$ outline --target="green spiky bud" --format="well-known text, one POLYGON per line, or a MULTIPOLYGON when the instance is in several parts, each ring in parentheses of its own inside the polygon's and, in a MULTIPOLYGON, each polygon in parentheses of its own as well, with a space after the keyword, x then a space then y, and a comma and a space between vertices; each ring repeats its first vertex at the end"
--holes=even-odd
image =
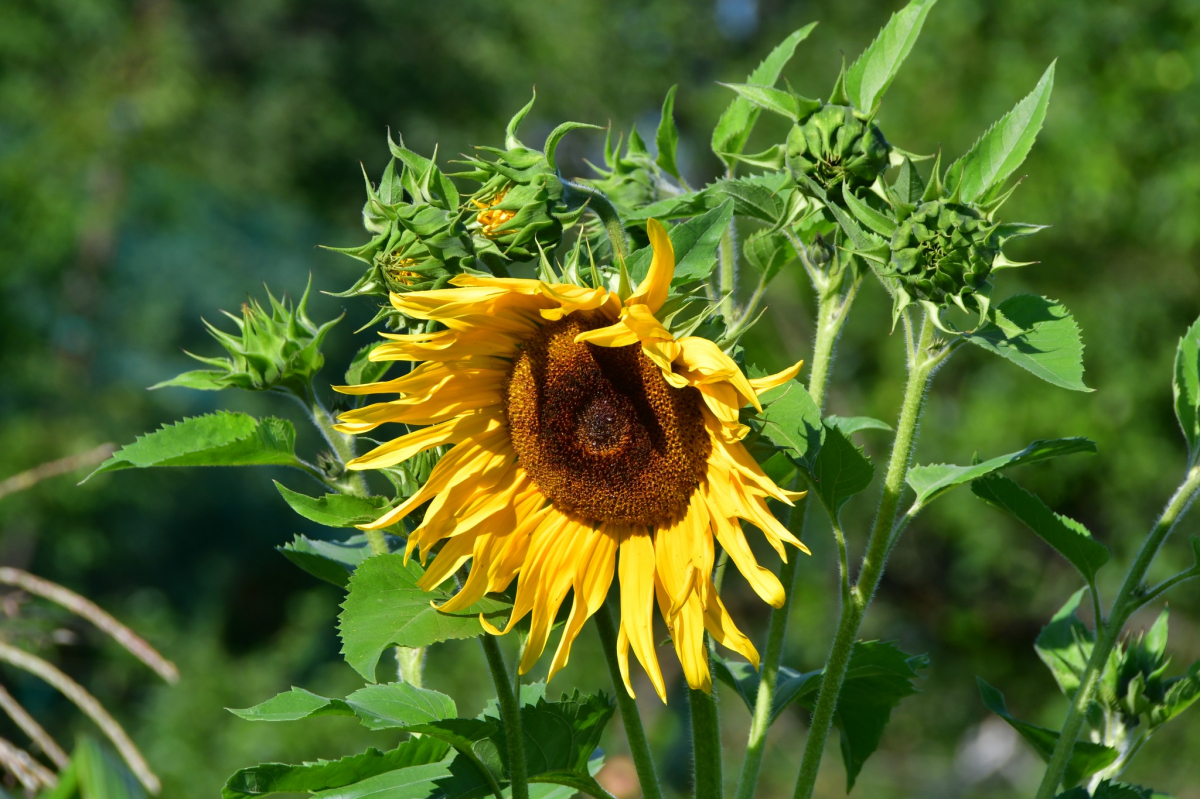
POLYGON ((898 225, 890 243, 890 258, 881 273, 895 278, 906 296, 944 307, 950 301, 963 310, 986 314, 991 287, 989 279, 1000 250, 1000 242, 996 234, 996 226, 975 209, 939 199, 919 205, 898 225))
POLYGON ((871 185, 888 166, 891 147, 877 126, 865 115, 846 105, 824 104, 821 108, 792 127, 786 142, 785 156, 787 168, 799 179, 801 175, 809 177, 827 191, 846 181, 852 190, 871 185))
POLYGON ((312 379, 325 363, 321 348, 326 334, 342 317, 317 326, 306 314, 309 291, 307 287, 301 301, 293 305, 274 297, 268 289, 269 309, 253 298, 243 304, 241 317, 223 312, 237 327, 237 334, 230 334, 205 321, 207 330, 227 351, 229 357, 209 358, 188 353, 190 357, 215 368, 188 372, 153 387, 180 386, 205 390, 217 390, 232 387, 255 391, 279 390, 303 396, 308 392, 312 379))
POLYGON ((589 164, 599 177, 584 181, 602 192, 622 215, 632 215, 649 205, 681 193, 682 189, 677 183, 671 180, 650 153, 635 126, 631 131, 622 153, 622 136, 614 143, 610 132, 606 139, 604 157, 605 167, 589 164))

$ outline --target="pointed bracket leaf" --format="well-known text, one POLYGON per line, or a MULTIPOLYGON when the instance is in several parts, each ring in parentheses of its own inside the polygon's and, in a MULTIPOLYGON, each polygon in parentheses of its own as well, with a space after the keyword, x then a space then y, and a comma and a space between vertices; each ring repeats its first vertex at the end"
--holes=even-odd
POLYGON ((845 73, 845 89, 854 106, 868 113, 874 113, 883 95, 895 77, 900 67, 911 51, 919 35, 925 19, 936 0, 914 0, 903 9, 893 14, 878 36, 850 66, 845 73))

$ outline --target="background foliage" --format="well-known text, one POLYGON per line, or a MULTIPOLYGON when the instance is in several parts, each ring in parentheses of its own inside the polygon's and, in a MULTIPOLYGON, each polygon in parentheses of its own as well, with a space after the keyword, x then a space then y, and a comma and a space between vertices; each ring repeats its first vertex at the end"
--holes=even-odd
MULTIPOLYGON (((857 53, 894 9, 890 4, 764 0, 463 3, 291 0, 249 3, 91 0, 15 0, 0 14, 0 477, 108 440, 123 442, 166 421, 214 409, 215 396, 145 387, 190 367, 180 350, 209 351, 199 316, 237 307, 248 285, 299 294, 310 271, 318 289, 341 290, 357 275, 353 262, 313 247, 360 243, 361 162, 376 176, 385 164, 388 126, 419 151, 464 152, 472 143, 491 143, 535 83, 540 97, 524 132, 536 144, 557 118, 653 129, 665 90, 676 81, 681 169, 696 184, 717 172, 706 134, 730 95, 714 81, 738 81, 785 32, 818 18, 823 32, 802 44, 786 75, 798 86, 831 84, 840 51, 857 53)), ((1091 529, 1125 561, 1183 461, 1167 377, 1176 340, 1197 314, 1200 154, 1192 145, 1200 127, 1200 8, 1185 0, 1122 3, 944 0, 888 97, 882 120, 896 140, 921 152, 961 152, 1058 58, 1055 100, 1006 217, 1053 224, 1037 241, 1036 290, 1070 306, 1083 329, 1090 394, 1051 390, 1005 362, 965 350, 938 379, 916 460, 961 462, 968 446, 989 458, 1039 438, 1081 434, 1098 442, 1101 455, 1024 468, 1021 483, 1091 529)), ((308 489, 297 474, 165 469, 99 478, 78 489, 65 477, 0 502, 0 558, 84 591, 135 625, 182 669, 179 687, 152 686, 130 657, 55 616, 44 620, 45 652, 121 713, 173 797, 212 797, 229 773, 252 762, 359 751, 367 744, 353 719, 326 718, 261 733, 220 708, 249 706, 295 683, 329 696, 356 685, 333 636, 338 592, 305 576, 272 549, 303 530, 265 478, 308 489)), ((1030 794, 1040 772, 1038 761, 979 701, 974 675, 1003 686, 1014 713, 1057 726, 1063 702, 1030 644, 1074 583, 1066 564, 1009 520, 960 491, 917 522, 895 558, 863 637, 896 638, 906 651, 930 653, 925 691, 901 705, 856 790, 868 796, 998 797, 1030 794)), ((829 409, 891 419, 901 394, 900 336, 889 336, 889 301, 870 283, 843 337, 829 409)), ((818 667, 836 614, 836 572, 832 545, 820 531, 804 564, 790 662, 818 667)), ((766 320, 746 339, 751 359, 772 368, 808 355, 812 299, 800 274, 775 281, 766 320)), ((1198 765, 1178 754, 1200 748, 1200 722, 1185 716, 1137 760, 1127 778, 1185 797, 1200 797, 1198 765)), ((482 706, 477 648, 449 645, 427 671, 431 687, 453 693, 466 713, 482 706)), ((803 716, 791 710, 772 733, 762 795, 788 793, 802 745, 803 716)), ((683 701, 645 708, 667 780, 686 784, 683 701)), ((342 362, 372 334, 352 334, 373 309, 320 296, 312 304, 314 319, 349 313, 328 339, 330 362, 342 362)), ((1169 620, 1176 663, 1200 658, 1200 597, 1193 586, 1179 592, 1169 620)), ((1 677, 67 741, 80 720, 49 690, 6 670, 1 677)), ((583 158, 600 161, 602 136, 576 132, 559 149, 566 174, 586 174, 583 158)), ((560 687, 605 683, 587 636, 560 687)), ((1197 528, 1193 517, 1161 560, 1162 575, 1191 562, 1183 536, 1197 528)), ((747 714, 726 694, 726 734, 740 746, 747 714)), ((249 413, 268 413, 258 397, 240 393, 220 398, 249 413)), ((819 790, 841 796, 841 771, 834 764, 819 790)), ((761 607, 748 601, 734 616, 762 621, 761 607)), ((613 725, 603 745, 617 754, 624 744, 613 725)), ((780 133, 765 116, 757 135, 772 142, 780 133)), ((620 793, 620 758, 606 779, 620 793)), ((734 606, 745 585, 729 580, 734 606)))

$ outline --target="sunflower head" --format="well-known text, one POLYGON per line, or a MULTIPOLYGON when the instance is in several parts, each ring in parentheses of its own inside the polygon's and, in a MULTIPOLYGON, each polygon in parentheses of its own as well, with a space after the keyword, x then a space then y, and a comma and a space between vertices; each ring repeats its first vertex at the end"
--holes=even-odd
POLYGON ((371 360, 409 360, 420 364, 402 378, 340 389, 349 394, 389 394, 390 400, 343 413, 338 429, 360 435, 388 422, 404 423, 410 431, 347 464, 352 469, 391 468, 435 447, 449 446, 420 489, 367 527, 386 528, 425 508, 407 543, 429 565, 420 585, 431 590, 470 561, 462 590, 441 609, 460 610, 517 581, 515 606, 504 631, 485 625, 497 635, 532 616, 520 668, 528 672, 544 650, 559 608, 571 593, 574 602, 551 666, 551 675, 564 666, 582 625, 603 603, 615 576, 619 581, 621 613, 618 653, 629 692, 628 654, 632 650, 664 699, 665 689, 656 651, 652 608, 659 607, 691 687, 711 688, 705 633, 757 664, 757 651, 729 617, 711 580, 718 541, 763 600, 779 607, 785 594, 773 571, 757 563, 742 523, 754 525, 783 558, 786 545, 803 546, 769 511, 767 499, 790 503, 801 495, 777 486, 740 443, 749 430, 739 417, 743 406, 761 407, 757 395, 792 379, 800 367, 751 381, 718 345, 697 335, 674 335, 663 322, 675 266, 671 240, 662 226, 652 219, 646 226, 653 253, 647 276, 625 296, 606 287, 461 274, 444 289, 393 294, 392 302, 401 313, 426 323, 432 332, 394 336, 371 351, 371 360))
POLYGON ((785 158, 788 169, 798 178, 802 175, 810 178, 827 191, 836 188, 844 182, 853 190, 870 186, 889 164, 890 146, 877 126, 865 115, 849 105, 823 104, 821 108, 793 126, 786 141, 785 158))
POLYGON ((890 241, 890 257, 883 273, 894 277, 908 296, 944 307, 951 302, 966 311, 986 314, 991 288, 989 279, 1000 252, 1000 242, 996 234, 997 226, 987 220, 981 212, 969 206, 940 199, 918 205, 897 228, 890 241))

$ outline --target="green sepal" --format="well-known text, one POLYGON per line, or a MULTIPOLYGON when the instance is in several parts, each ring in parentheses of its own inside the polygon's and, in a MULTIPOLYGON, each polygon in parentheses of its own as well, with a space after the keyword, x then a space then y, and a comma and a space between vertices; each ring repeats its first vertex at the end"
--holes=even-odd
POLYGON ((536 87, 532 91, 532 96, 529 102, 520 109, 510 120, 505 129, 505 148, 509 150, 524 148, 524 144, 516 137, 520 126, 533 107, 536 101, 536 87))

